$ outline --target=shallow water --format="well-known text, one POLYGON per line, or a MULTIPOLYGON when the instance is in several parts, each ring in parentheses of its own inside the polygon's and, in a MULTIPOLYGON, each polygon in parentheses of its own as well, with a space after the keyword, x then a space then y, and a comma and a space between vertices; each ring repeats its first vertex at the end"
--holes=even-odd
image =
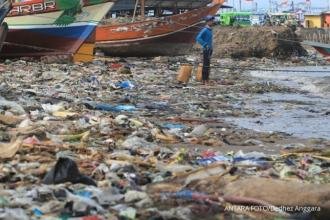
POLYGON ((286 86, 300 90, 302 93, 268 93, 260 95, 243 95, 246 105, 244 106, 257 112, 261 115, 253 118, 230 118, 229 121, 234 123, 241 127, 262 131, 271 132, 269 131, 284 132, 297 137, 308 138, 321 138, 330 139, 330 66, 326 67, 309 67, 281 68, 281 69, 304 70, 319 70, 328 72, 315 72, 311 73, 301 72, 274 72, 254 71, 247 73, 256 79, 256 81, 266 81, 286 86))
POLYGON ((308 71, 321 71, 319 72, 293 72, 277 71, 279 72, 273 71, 252 71, 248 73, 253 77, 273 82, 290 87, 296 88, 305 91, 309 92, 314 95, 321 96, 326 98, 330 98, 330 66, 318 66, 320 67, 315 66, 313 67, 310 66, 306 67, 288 67, 278 68, 281 69, 299 71, 299 70, 308 71))

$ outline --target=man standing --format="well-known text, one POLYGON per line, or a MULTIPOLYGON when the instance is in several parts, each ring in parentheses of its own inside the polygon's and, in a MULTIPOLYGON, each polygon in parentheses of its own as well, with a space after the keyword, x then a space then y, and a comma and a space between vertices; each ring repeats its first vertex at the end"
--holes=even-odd
POLYGON ((214 17, 210 15, 209 15, 205 17, 206 25, 199 33, 196 38, 196 40, 203 48, 203 60, 202 79, 202 83, 204 84, 208 84, 209 80, 210 68, 210 64, 211 56, 213 52, 213 35, 211 26, 213 25, 214 21, 214 17))

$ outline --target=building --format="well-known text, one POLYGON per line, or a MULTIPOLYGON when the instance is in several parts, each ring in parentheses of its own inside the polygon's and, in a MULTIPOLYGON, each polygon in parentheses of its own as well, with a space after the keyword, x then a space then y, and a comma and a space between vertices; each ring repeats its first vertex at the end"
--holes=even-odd
POLYGON ((328 12, 324 12, 322 13, 323 23, 323 27, 326 28, 330 28, 330 11, 326 11, 328 12))
POLYGON ((305 14, 304 17, 304 26, 307 28, 322 28, 324 24, 323 19, 323 17, 321 13, 316 13, 318 14, 305 14))

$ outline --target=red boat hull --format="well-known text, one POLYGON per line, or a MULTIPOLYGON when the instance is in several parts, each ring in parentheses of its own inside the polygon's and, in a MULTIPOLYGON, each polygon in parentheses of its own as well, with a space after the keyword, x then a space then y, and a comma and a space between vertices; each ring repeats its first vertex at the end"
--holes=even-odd
POLYGON ((185 29, 160 36, 157 36, 148 38, 118 41, 109 42, 105 43, 96 43, 96 47, 104 52, 107 56, 120 56, 124 57, 141 56, 156 56, 179 55, 183 55, 189 53, 195 41, 195 37, 200 30, 199 23, 185 29))
POLYGON ((181 14, 139 22, 117 25, 106 25, 98 26, 96 30, 96 48, 102 50, 106 55, 117 56, 147 56, 170 55, 184 55, 192 48, 196 35, 203 26, 201 22, 206 15, 214 15, 218 10, 220 8, 223 1, 220 1, 220 4, 216 4, 212 6, 206 6, 202 8, 189 11, 181 14))
POLYGON ((314 47, 316 50, 324 56, 329 58, 330 60, 330 52, 329 48, 315 47, 314 47))
POLYGON ((304 41, 301 43, 307 45, 311 46, 321 54, 328 60, 330 59, 330 44, 326 43, 323 43, 315 41, 304 41))

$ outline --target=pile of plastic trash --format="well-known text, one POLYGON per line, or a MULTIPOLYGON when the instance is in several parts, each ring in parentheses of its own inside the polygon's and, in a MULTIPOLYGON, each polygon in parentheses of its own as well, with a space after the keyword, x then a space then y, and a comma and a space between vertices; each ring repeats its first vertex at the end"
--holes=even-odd
POLYGON ((327 142, 321 140, 312 146, 295 144, 287 145, 279 143, 287 137, 281 133, 258 134, 233 127, 222 120, 218 115, 254 114, 242 108, 238 110, 236 104, 241 100, 231 91, 237 91, 238 85, 233 84, 207 91, 202 87, 190 88, 174 83, 176 62, 171 63, 159 61, 157 70, 148 62, 141 60, 132 61, 130 68, 135 72, 134 76, 118 73, 120 61, 114 60, 72 65, 58 64, 46 65, 22 61, 6 62, 0 75, 1 80, 0 91, 3 96, 0 100, 0 159, 0 219, 81 219, 86 220, 111 219, 216 219, 243 215, 263 219, 277 216, 287 218, 315 216, 321 218, 329 214, 330 178, 330 152, 326 147, 327 142), (276 152, 264 150, 274 142, 280 146, 276 152), (274 191, 274 183, 282 192, 268 197, 264 194, 274 191), (314 207, 309 210, 287 209, 282 207, 314 207), (253 187, 253 182, 262 183, 259 188, 253 187), (267 207, 253 210, 247 207, 267 207), (309 194, 299 197, 306 190, 309 194))

